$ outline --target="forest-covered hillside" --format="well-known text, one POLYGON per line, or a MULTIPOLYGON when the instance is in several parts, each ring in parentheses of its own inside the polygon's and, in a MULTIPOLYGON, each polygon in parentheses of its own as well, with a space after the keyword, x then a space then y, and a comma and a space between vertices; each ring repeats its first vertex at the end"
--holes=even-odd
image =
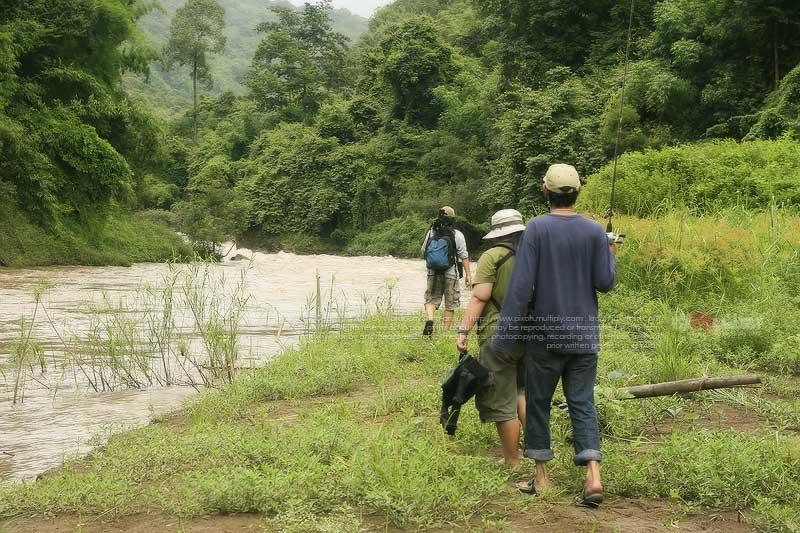
MULTIPOLYGON (((551 162, 573 162, 587 182, 605 183, 615 146, 630 4, 627 0, 601 0, 577 5, 541 0, 398 0, 377 12, 357 42, 360 20, 332 10, 329 2, 321 0, 301 8, 243 0, 169 0, 157 11, 150 2, 127 0, 5 0, 0 16, 0 187, 5 207, 51 235, 65 228, 102 228, 112 211, 140 209, 149 222, 170 224, 206 246, 230 238, 299 251, 332 250, 351 253, 414 254, 421 233, 440 205, 453 204, 467 233, 476 236, 496 208, 515 207, 530 215, 543 208, 539 180, 551 162), (190 74, 184 66, 165 75, 151 69, 172 35, 177 4, 217 12, 226 53, 203 48, 214 90, 201 96, 197 112, 191 107, 190 74), (149 74, 153 84, 145 87, 131 78, 149 74)), ((663 205, 699 210, 734 203, 759 209, 769 203, 800 204, 800 66, 800 5, 788 0, 652 0, 634 3, 627 95, 621 116, 622 191, 648 191, 647 203, 626 199, 620 207, 643 217, 663 205), (681 181, 698 175, 691 182, 691 194, 684 194, 681 181)), ((591 208, 602 211, 603 187, 591 186, 591 208)), ((199 22, 185 16, 178 27, 189 30, 199 22)))
POLYGON ((130 214, 131 208, 136 207, 145 175, 163 169, 162 127, 147 110, 128 98, 121 86, 122 72, 145 72, 156 54, 134 24, 147 9, 145 2, 109 0, 7 0, 0 3, 0 244, 0 265, 64 263, 102 264, 141 261, 162 261, 188 252, 180 239, 166 228, 130 214))
MULTIPOLYGON (((226 28, 224 32, 227 40, 224 52, 211 58, 210 62, 213 87, 207 92, 214 96, 226 91, 242 94, 246 91, 242 83, 260 39, 255 27, 260 23, 275 18, 269 8, 275 6, 295 7, 287 1, 275 0, 221 0, 220 4, 225 11, 226 28)), ((125 84, 128 91, 144 98, 149 104, 172 113, 177 113, 191 105, 191 81, 185 68, 165 70, 160 62, 153 62, 151 75, 147 78, 141 75, 133 74, 126 76, 125 84)), ((159 0, 160 8, 143 16, 137 23, 150 42, 160 50, 165 46, 169 36, 170 21, 179 7, 184 4, 186 0, 159 0)), ((331 17, 334 28, 348 37, 355 44, 367 29, 368 23, 367 19, 353 14, 346 10, 331 10, 331 17)))
MULTIPOLYGON (((494 208, 517 207, 529 214, 542 208, 541 177, 551 162, 571 162, 587 180, 612 160, 616 139, 630 1, 606 0, 576 6, 545 1, 399 0, 376 13, 361 41, 344 52, 335 46, 321 47, 305 57, 309 77, 279 66, 295 57, 309 31, 325 43, 333 33, 299 23, 265 31, 263 57, 255 56, 247 94, 206 103, 201 116, 203 134, 197 147, 186 151, 186 191, 176 199, 173 211, 196 238, 214 240, 243 235, 263 244, 304 249, 318 245, 358 253, 414 253, 421 233, 440 204, 454 205, 466 229, 485 224, 494 208)), ((800 7, 786 1, 692 0, 655 0, 634 5, 626 104, 622 110, 621 153, 645 151, 635 166, 649 170, 638 176, 640 188, 667 191, 647 184, 672 172, 669 153, 660 156, 660 149, 724 138, 738 142, 798 135, 800 7)), ((797 151, 764 143, 748 148, 736 175, 748 175, 746 188, 722 171, 707 172, 709 196, 717 186, 740 192, 721 196, 737 202, 759 187, 753 165, 771 166, 775 159, 789 162, 773 200, 797 203, 800 161, 797 151)), ((712 148, 691 149, 707 166, 726 168, 731 152, 712 148)), ((693 208, 691 199, 664 197, 658 201, 693 208)), ((174 133, 186 136, 188 121, 177 120, 174 133)))

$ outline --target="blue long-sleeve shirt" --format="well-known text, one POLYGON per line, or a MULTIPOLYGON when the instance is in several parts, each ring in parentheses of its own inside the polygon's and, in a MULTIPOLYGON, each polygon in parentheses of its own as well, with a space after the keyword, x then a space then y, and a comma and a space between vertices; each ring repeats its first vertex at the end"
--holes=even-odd
POLYGON ((511 352, 515 342, 525 340, 529 354, 547 351, 569 354, 598 353, 600 349, 597 291, 609 292, 616 282, 616 262, 603 229, 600 225, 579 215, 565 216, 548 214, 531 219, 518 247, 509 287, 506 293, 499 323, 492 341, 493 350, 500 352, 511 352))

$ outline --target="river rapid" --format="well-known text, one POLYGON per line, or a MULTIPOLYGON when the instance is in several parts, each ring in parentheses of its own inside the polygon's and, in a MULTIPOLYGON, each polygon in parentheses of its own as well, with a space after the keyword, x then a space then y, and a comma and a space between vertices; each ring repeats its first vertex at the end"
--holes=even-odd
MULTIPOLYGON (((152 294, 160 294, 171 267, 164 264, 138 264, 131 267, 62 267, 16 269, 0 268, 0 482, 33 477, 58 465, 71 456, 86 453, 113 433, 145 424, 154 416, 177 409, 185 398, 197 392, 194 387, 153 385, 134 390, 119 387, 109 392, 95 392, 73 366, 66 364, 68 339, 87 335, 102 305, 123 308, 125 313, 134 314, 147 304, 141 297, 143 287, 150 287, 152 294), (43 373, 37 364, 31 364, 21 387, 16 378, 15 350, 26 337, 37 342, 47 367, 43 373), (30 330, 20 324, 23 317, 30 330)), ((241 366, 258 365, 296 342, 315 314, 309 307, 317 293, 317 272, 328 320, 356 320, 368 310, 389 305, 398 312, 417 312, 423 309, 426 274, 423 261, 368 257, 300 256, 284 253, 266 254, 234 249, 227 258, 240 255, 251 260, 223 262, 205 267, 214 279, 241 280, 247 298, 240 318, 239 346, 242 357, 241 366)), ((175 320, 178 333, 185 336, 189 344, 198 343, 186 310, 179 310, 175 320)))

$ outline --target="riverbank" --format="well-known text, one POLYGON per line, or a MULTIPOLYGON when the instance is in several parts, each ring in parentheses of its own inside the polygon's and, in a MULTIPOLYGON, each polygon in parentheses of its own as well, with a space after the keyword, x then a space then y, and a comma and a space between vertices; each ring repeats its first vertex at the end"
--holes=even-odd
POLYGON ((356 320, 377 307, 390 307, 399 313, 416 312, 423 308, 426 277, 424 266, 419 260, 368 257, 300 256, 285 253, 267 254, 244 251, 252 260, 184 264, 146 263, 123 267, 0 268, 0 359, 0 449, 12 455, 0 454, 0 484, 8 479, 31 478, 62 463, 64 456, 89 452, 111 432, 146 424, 154 415, 176 407, 180 399, 208 380, 227 379, 227 370, 259 366, 296 341, 317 319, 317 289, 321 290, 321 322, 335 328, 341 322, 356 320), (200 301, 198 287, 209 297, 200 301), (103 439, 86 442, 98 433, 103 439))
MULTIPOLYGON (((364 230, 345 232, 337 230, 329 237, 302 234, 266 235, 250 233, 241 237, 239 243, 244 247, 255 249, 269 253, 281 251, 303 255, 312 254, 327 254, 347 256, 390 256, 402 258, 421 258, 420 246, 433 221, 414 215, 389 219, 364 230)), ((489 230, 488 224, 475 224, 460 218, 455 225, 464 235, 471 255, 477 259, 479 249, 487 243, 481 239, 489 230)))
POLYGON ((163 262, 177 258, 186 259, 193 256, 192 247, 172 230, 164 225, 148 220, 141 214, 119 211, 113 213, 104 222, 97 224, 83 224, 68 220, 60 222, 58 227, 45 228, 35 223, 25 214, 9 206, 3 206, 0 210, 0 239, 3 243, 0 253, 0 266, 15 267, 70 265, 103 266, 109 265, 128 266, 134 263, 163 262))
MULTIPOLYGON (((112 437, 106 446, 40 478, 0 490, 0 513, 7 531, 80 527, 85 531, 119 528, 127 530, 197 524, 211 530, 227 523, 285 531, 347 531, 421 528, 519 530, 546 524, 553 532, 593 526, 601 529, 662 528, 674 522, 690 530, 748 531, 754 526, 788 530, 800 520, 795 505, 800 483, 794 474, 800 467, 800 423, 789 399, 769 400, 750 390, 742 394, 761 400, 756 404, 707 393, 695 397, 629 401, 617 399, 613 390, 619 385, 649 381, 641 370, 654 366, 649 351, 637 348, 628 331, 606 341, 617 344, 602 356, 597 393, 605 448, 605 482, 610 501, 598 512, 575 509, 572 501, 580 486, 579 472, 570 463, 568 418, 562 409, 553 410, 555 492, 534 500, 515 493, 511 481, 531 476, 530 465, 510 476, 500 464, 493 427, 480 424, 473 406, 466 407, 455 439, 447 438, 438 425, 439 383, 456 358, 451 335, 440 335, 432 342, 419 337, 420 316, 400 318, 383 313, 340 333, 321 333, 256 370, 246 373, 223 390, 207 392, 189 402, 185 410, 141 429, 112 437)), ((633 295, 621 293, 603 300, 607 318, 633 304, 633 295)), ((800 385, 789 378, 777 378, 768 388, 770 395, 796 396, 800 385)), ((705 367, 716 374, 738 372, 709 358, 705 367)))

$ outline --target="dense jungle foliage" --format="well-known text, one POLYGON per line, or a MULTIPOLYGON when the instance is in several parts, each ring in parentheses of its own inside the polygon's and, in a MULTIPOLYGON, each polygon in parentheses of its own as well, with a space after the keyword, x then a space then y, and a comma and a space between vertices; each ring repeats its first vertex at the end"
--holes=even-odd
MULTIPOLYGON (((411 254, 438 206, 452 204, 469 234, 477 236, 495 208, 516 207, 531 215, 543 208, 539 180, 551 162, 572 162, 590 184, 590 205, 599 213, 607 208, 608 164, 614 152, 629 10, 628 0, 596 0, 575 5, 535 0, 398 0, 377 12, 358 41, 358 24, 322 0, 297 9, 284 4, 188 0, 184 5, 216 6, 225 12, 222 46, 201 48, 208 65, 199 84, 226 91, 192 104, 192 75, 168 60, 177 1, 165 1, 162 9, 141 0, 26 1, 0 0, 0 196, 5 210, 50 233, 88 227, 97 234, 114 211, 145 210, 137 219, 171 226, 208 245, 231 239, 301 251, 411 254), (140 80, 156 65, 149 87, 140 80)), ((621 211, 643 216, 663 206, 680 205, 701 213, 731 204, 761 208, 769 204, 798 204, 800 117, 800 6, 788 0, 653 0, 636 3, 622 138, 621 211)))
POLYGON ((161 149, 162 129, 148 114, 121 91, 121 74, 126 71, 145 72, 157 53, 143 38, 135 23, 149 8, 148 3, 131 0, 103 0, 75 2, 70 0, 5 0, 0 3, 0 227, 3 231, 0 264, 51 262, 125 263, 130 261, 164 260, 176 251, 183 254, 185 246, 168 231, 153 231, 151 224, 124 214, 136 203, 147 175, 163 167, 166 155, 161 149), (148 250, 137 250, 136 236, 149 235, 153 242, 148 250), (102 251, 112 242, 123 240, 122 247, 102 251))
MULTIPOLYGON (((174 194, 148 206, 167 210, 198 240, 215 241, 242 237, 266 247, 409 255, 416 252, 420 236, 439 205, 454 205, 464 227, 476 234, 496 208, 516 207, 531 215, 543 208, 539 183, 549 163, 572 161, 590 184, 591 207, 599 213, 607 209, 609 163, 614 151, 629 8, 628 1, 601 1, 575 7, 535 1, 398 0, 373 16, 367 33, 355 44, 346 42, 325 17, 326 3, 307 5, 303 12, 277 11, 280 22, 259 26, 262 39, 245 80, 249 93, 238 97, 228 93, 202 103, 198 146, 191 146, 189 115, 175 121, 171 133, 181 142, 179 173, 171 174, 174 194)), ((659 207, 681 205, 699 213, 730 205, 797 204, 800 199, 800 151, 797 144, 800 79, 800 8, 790 2, 661 0, 638 4, 634 15, 627 97, 623 112, 622 160, 621 211, 645 217, 659 207)))

